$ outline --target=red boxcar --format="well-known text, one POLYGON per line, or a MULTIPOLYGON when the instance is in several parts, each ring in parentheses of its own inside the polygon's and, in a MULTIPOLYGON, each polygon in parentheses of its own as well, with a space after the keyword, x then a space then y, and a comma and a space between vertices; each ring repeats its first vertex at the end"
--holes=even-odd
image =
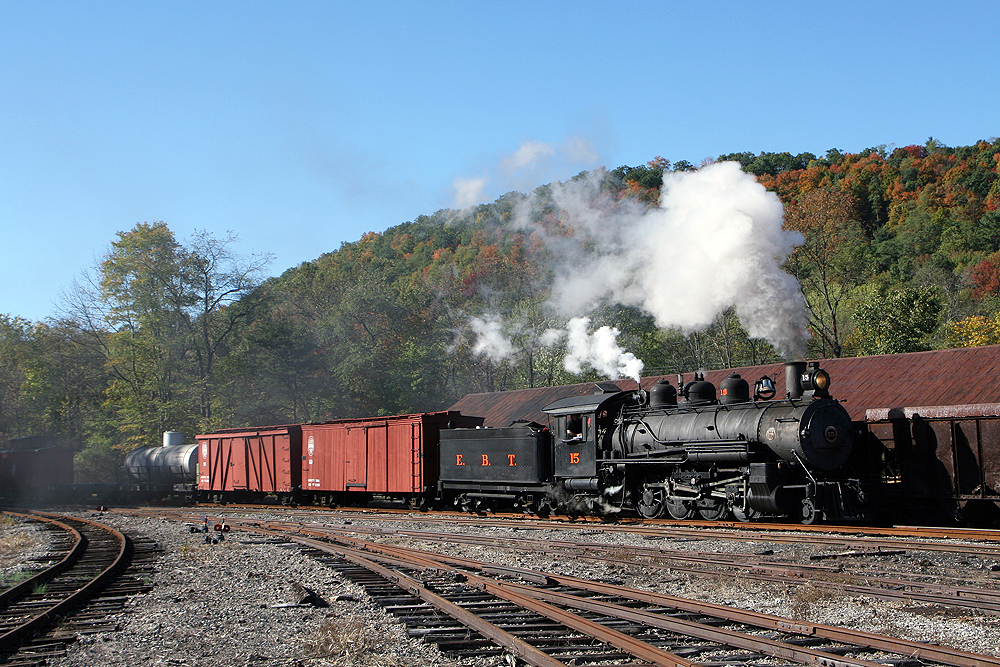
POLYGON ((433 491, 437 484, 440 436, 441 429, 455 427, 469 428, 482 425, 482 418, 464 416, 457 412, 437 412, 363 419, 347 419, 321 424, 302 425, 302 484, 308 500, 327 502, 362 502, 376 496, 380 496, 413 500, 433 491))
POLYGON ((302 429, 298 424, 250 429, 231 429, 195 436, 199 444, 198 489, 202 497, 212 497, 223 494, 235 497, 273 494, 289 494, 301 487, 302 429))

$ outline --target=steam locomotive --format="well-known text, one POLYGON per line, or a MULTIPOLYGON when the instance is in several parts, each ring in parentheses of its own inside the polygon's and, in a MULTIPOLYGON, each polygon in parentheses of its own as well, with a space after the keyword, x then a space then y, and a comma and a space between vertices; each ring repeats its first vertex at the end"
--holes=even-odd
POLYGON ((543 408, 549 423, 522 422, 503 428, 483 428, 483 419, 451 412, 340 420, 326 423, 228 429, 197 436, 197 445, 172 444, 135 452, 128 461, 130 475, 147 483, 176 481, 197 474, 196 498, 209 501, 269 501, 301 504, 360 505, 379 500, 403 501, 412 506, 456 507, 468 511, 515 509, 541 514, 554 512, 605 516, 633 512, 650 519, 659 517, 751 520, 767 516, 791 517, 804 522, 865 519, 868 506, 862 480, 846 473, 854 439, 851 419, 843 406, 829 395, 830 377, 816 362, 786 364, 786 398, 776 400, 774 380, 766 376, 756 382, 752 396, 748 382, 734 373, 717 388, 701 376, 675 387, 665 379, 647 391, 623 391, 613 383, 598 383, 598 393, 561 399, 543 408))
POLYGON ((830 375, 816 363, 795 362, 785 365, 787 397, 774 401, 774 381, 767 376, 757 381, 751 397, 749 383, 737 374, 730 375, 718 389, 700 376, 678 388, 663 380, 647 392, 626 392, 609 383, 598 384, 600 394, 562 399, 542 409, 550 418, 550 428, 531 422, 500 429, 450 429, 441 431, 438 498, 470 511, 506 505, 537 513, 553 511, 602 515, 633 510, 643 517, 720 520, 732 515, 743 522, 766 516, 791 517, 808 524, 820 520, 859 520, 867 518, 866 494, 860 479, 844 472, 852 451, 854 437, 850 415, 829 393, 830 375))

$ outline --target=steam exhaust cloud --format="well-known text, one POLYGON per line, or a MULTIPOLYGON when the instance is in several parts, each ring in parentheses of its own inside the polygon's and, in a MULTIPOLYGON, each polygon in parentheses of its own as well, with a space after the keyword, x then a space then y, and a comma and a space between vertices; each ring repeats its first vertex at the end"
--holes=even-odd
POLYGON ((538 200, 529 197, 518 211, 517 224, 542 236, 558 262, 551 303, 565 317, 584 315, 603 302, 637 307, 649 314, 662 329, 677 327, 687 334, 706 328, 726 309, 732 306, 751 337, 768 340, 786 359, 804 358, 807 319, 798 281, 780 266, 803 237, 797 232, 782 230, 783 207, 779 199, 733 162, 721 162, 690 172, 665 173, 659 208, 648 210, 634 204, 609 214, 600 204, 600 174, 552 186, 552 197, 573 233, 569 236, 548 233, 536 220, 538 200))
MULTIPOLYGON (((733 162, 721 162, 690 172, 665 173, 659 208, 647 209, 635 202, 618 203, 612 211, 601 195, 602 172, 551 186, 551 197, 563 227, 572 233, 551 233, 538 222, 540 201, 535 195, 525 199, 515 212, 516 225, 543 239, 555 260, 555 274, 550 306, 569 321, 564 331, 548 330, 536 340, 550 346, 565 336, 568 348, 563 367, 576 374, 591 367, 613 379, 623 376, 638 380, 644 363, 617 345, 618 330, 606 326, 588 334, 590 320, 585 315, 604 302, 636 307, 649 314, 660 328, 679 328, 686 334, 704 329, 731 306, 751 337, 766 339, 787 359, 803 359, 807 337, 805 308, 797 280, 780 268, 786 257, 804 240, 800 233, 782 230, 783 208, 779 199, 733 162)), ((471 327, 478 337, 474 352, 500 360, 516 351, 503 333, 503 321, 495 317, 470 319, 471 327)))

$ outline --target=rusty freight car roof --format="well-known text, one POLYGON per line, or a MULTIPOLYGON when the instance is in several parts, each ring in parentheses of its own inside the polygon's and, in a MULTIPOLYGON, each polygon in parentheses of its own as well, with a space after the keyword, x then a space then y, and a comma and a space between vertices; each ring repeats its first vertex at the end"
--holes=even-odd
MULTIPOLYGON (((1000 403, 1000 345, 974 348, 962 348, 902 354, 820 360, 821 365, 832 377, 831 394, 842 402, 854 420, 865 420, 867 410, 879 408, 889 409, 917 405, 947 406, 954 405, 1000 403)), ((486 427, 502 427, 520 419, 546 423, 546 417, 541 411, 544 406, 558 399, 601 392, 595 382, 570 385, 467 395, 449 408, 464 414, 482 416, 486 427)), ((784 364, 770 364, 761 366, 705 371, 705 378, 718 386, 729 373, 738 373, 750 383, 765 375, 774 377, 778 396, 785 395, 784 364)), ((647 390, 664 377, 676 384, 676 375, 642 378, 642 387, 647 390)), ((635 390, 637 384, 632 380, 618 380, 613 383, 623 390, 635 390)), ((693 380, 693 373, 685 373, 684 382, 693 380)))

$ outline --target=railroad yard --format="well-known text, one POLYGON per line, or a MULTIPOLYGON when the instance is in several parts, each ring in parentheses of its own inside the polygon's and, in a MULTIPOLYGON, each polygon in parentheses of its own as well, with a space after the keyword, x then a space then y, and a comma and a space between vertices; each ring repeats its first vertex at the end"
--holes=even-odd
MULTIPOLYGON (((721 524, 563 522, 365 510, 327 511, 190 507, 173 509, 117 509, 104 512, 65 512, 121 531, 136 541, 136 558, 104 594, 18 654, 5 656, 8 664, 91 665, 401 665, 628 664, 1000 665, 1000 533, 929 531, 917 536, 886 530, 877 535, 775 526, 759 529, 721 524)), ((10 588, 25 562, 41 570, 68 546, 61 530, 20 515, 6 515, 0 527, 0 590, 10 588)), ((55 594, 56 585, 32 593, 33 605, 55 594)))

